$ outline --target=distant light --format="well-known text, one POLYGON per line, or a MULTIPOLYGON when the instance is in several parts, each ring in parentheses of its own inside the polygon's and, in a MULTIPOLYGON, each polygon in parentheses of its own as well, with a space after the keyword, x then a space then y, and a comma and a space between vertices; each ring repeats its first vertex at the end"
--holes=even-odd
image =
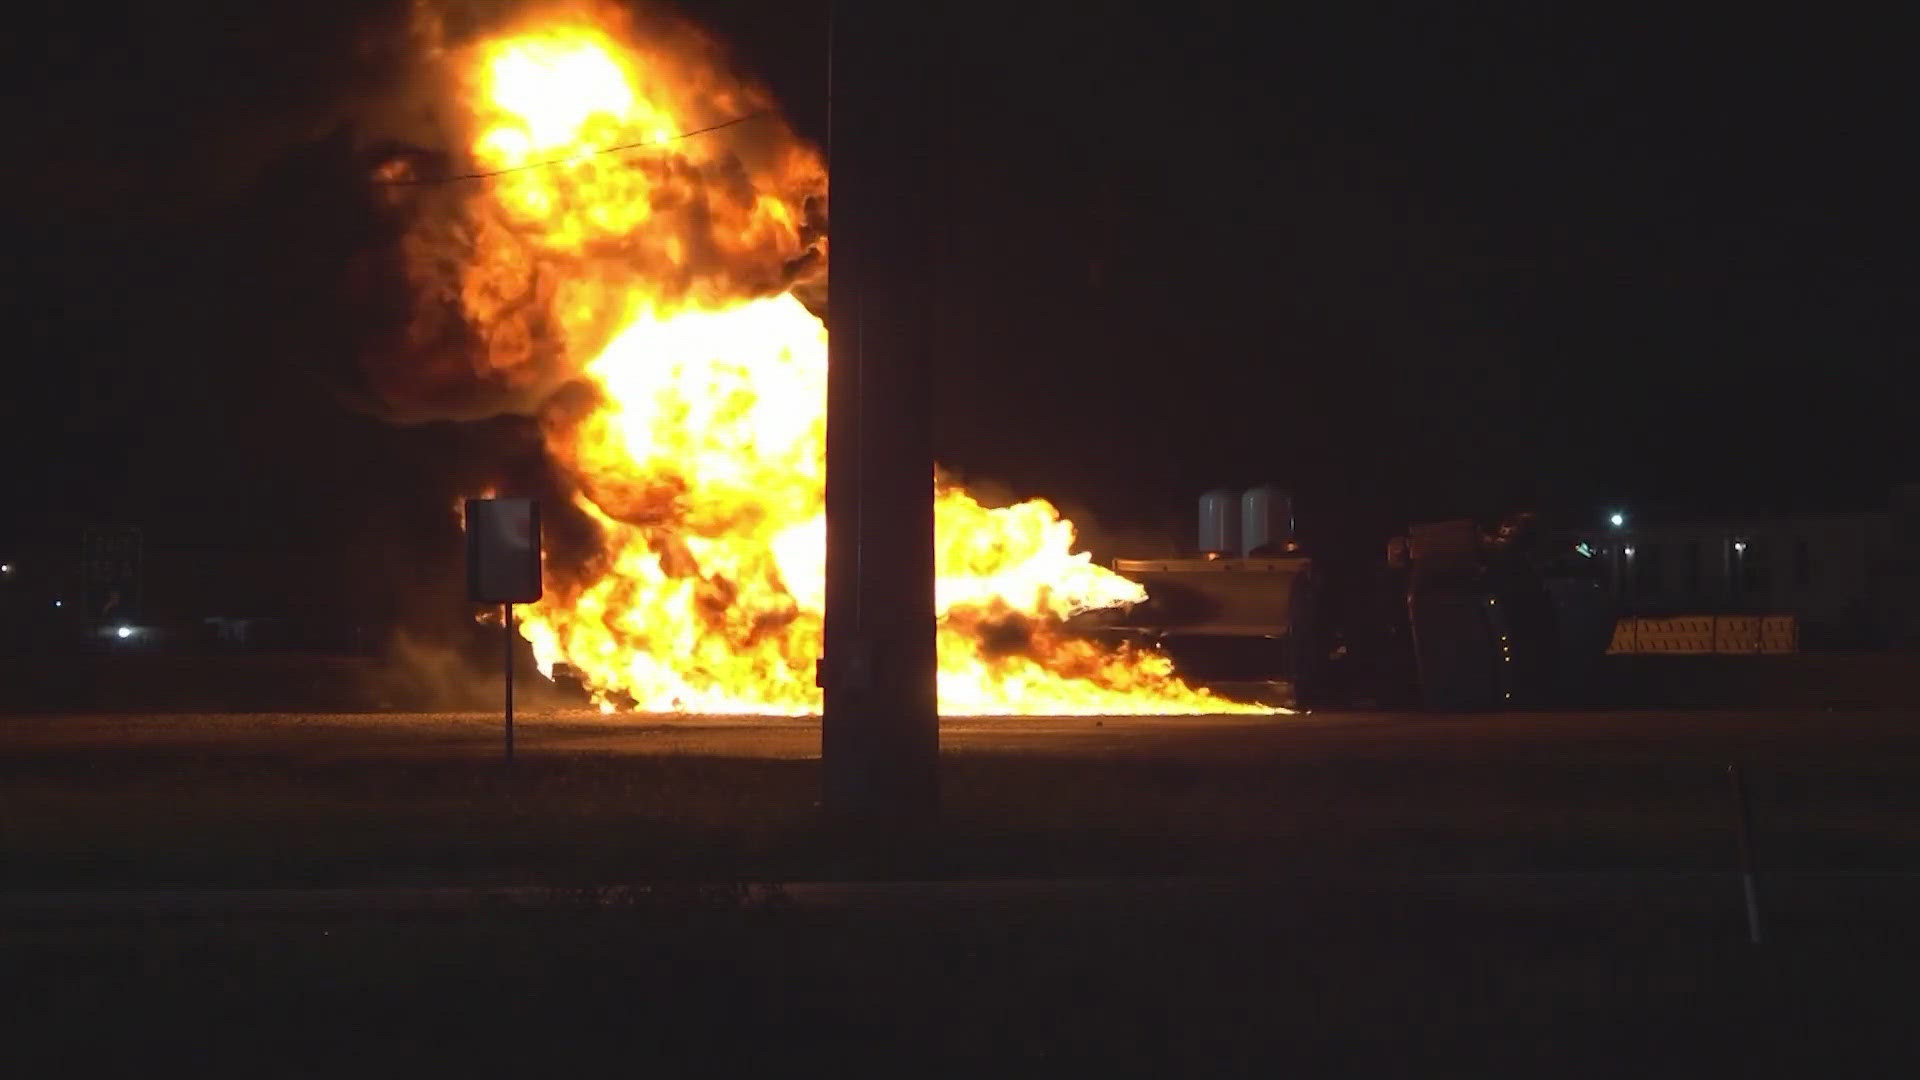
POLYGON ((1608 520, 1613 527, 1618 528, 1624 526, 1626 519, 1624 512, 1615 511, 1610 516, 1608 520))
POLYGON ((124 640, 130 638, 134 632, 133 627, 122 625, 116 629, 115 633, 117 637, 124 640))
POLYGON ((56 599, 53 604, 56 608, 63 607, 63 601, 56 599))
POLYGON ((13 569, 12 564, 8 563, 0 563, 0 573, 6 574, 10 574, 13 569))
POLYGON ((1635 547, 1631 545, 1626 545, 1623 550, 1625 555, 1630 558, 1635 555, 1635 547))
POLYGON ((1747 543, 1743 540, 1735 541, 1733 548, 1736 553, 1743 553, 1747 548, 1747 543))

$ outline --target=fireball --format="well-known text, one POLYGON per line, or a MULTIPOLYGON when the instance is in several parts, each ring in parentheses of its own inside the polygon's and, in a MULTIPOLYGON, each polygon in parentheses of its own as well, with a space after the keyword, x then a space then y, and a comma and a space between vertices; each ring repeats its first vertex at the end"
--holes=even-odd
MULTIPOLYGON (((725 74, 711 49, 651 38, 614 9, 575 3, 551 9, 446 53, 474 171, 489 174, 460 196, 455 305, 479 356, 469 363, 499 385, 548 390, 555 370, 571 388, 538 406, 547 453, 573 487, 573 506, 599 529, 598 554, 583 565, 547 565, 547 596, 524 610, 520 627, 545 672, 565 662, 603 705, 663 713, 815 714, 822 702, 815 678, 823 627, 826 327, 796 292, 824 272, 826 172, 819 154, 785 127, 764 93, 725 74)), ((1068 631, 1073 615, 1141 602, 1145 591, 1076 551, 1075 527, 1043 499, 987 508, 953 483, 934 482, 940 708, 947 714, 1085 714, 1260 711, 1185 684, 1158 652, 1099 644, 1068 631)), ((444 265, 447 243, 416 245, 444 265)))

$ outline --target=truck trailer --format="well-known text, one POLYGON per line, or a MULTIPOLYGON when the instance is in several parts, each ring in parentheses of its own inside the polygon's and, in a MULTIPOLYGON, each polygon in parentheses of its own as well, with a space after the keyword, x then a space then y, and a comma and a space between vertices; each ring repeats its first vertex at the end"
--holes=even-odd
POLYGON ((1467 519, 1418 523, 1384 541, 1379 559, 1335 576, 1302 548, 1295 534, 1291 498, 1282 489, 1265 484, 1244 492, 1213 490, 1201 496, 1197 550, 1190 558, 1115 558, 1111 568, 1146 588, 1146 602, 1087 620, 1086 631, 1167 651, 1190 677, 1228 693, 1294 706, 1422 708, 1447 711, 1578 704, 1590 698, 1615 619, 1607 588, 1582 536, 1545 530, 1532 515, 1515 514, 1489 529, 1467 519))

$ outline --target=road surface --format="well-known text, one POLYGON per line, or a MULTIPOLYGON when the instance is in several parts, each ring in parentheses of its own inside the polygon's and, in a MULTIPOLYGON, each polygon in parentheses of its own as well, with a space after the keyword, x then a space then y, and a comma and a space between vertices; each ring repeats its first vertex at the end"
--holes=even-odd
MULTIPOLYGON (((1594 754, 1597 760, 1733 760, 1805 764, 1870 760, 1886 765, 1920 765, 1920 708, 1802 709, 1592 711, 1441 715, 1413 713, 1323 712, 1269 716, 980 717, 943 719, 942 748, 949 754, 1079 757, 1100 761, 1214 761, 1405 756, 1438 761, 1594 754)), ((502 717, 488 712, 396 713, 242 713, 0 716, 0 758, 94 748, 121 751, 144 747, 219 752, 393 756, 488 756, 500 751, 502 717)), ((584 709, 525 712, 516 715, 516 746, 522 754, 690 755, 761 760, 803 760, 819 757, 818 721, 810 718, 607 715, 584 709)))

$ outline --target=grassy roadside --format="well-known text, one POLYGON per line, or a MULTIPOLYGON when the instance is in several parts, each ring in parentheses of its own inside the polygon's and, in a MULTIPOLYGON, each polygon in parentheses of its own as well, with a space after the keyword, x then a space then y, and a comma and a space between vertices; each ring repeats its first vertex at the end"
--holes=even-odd
POLYGON ((11 1062, 36 1071, 92 1065, 325 1076, 375 1065, 376 1071, 516 1068, 543 1072, 590 1063, 680 1076, 879 1065, 896 1069, 1139 1075, 1706 1075, 1869 1075, 1850 1067, 1915 1060, 1905 985, 1920 950, 1876 926, 1786 927, 1778 944, 1755 951, 1728 920, 1605 911, 1541 913, 1310 893, 1288 899, 1230 895, 1199 905, 1084 902, 984 906, 960 903, 911 912, 689 911, 666 917, 581 913, 408 918, 337 916, 293 922, 226 921, 0 942, 0 961, 22 993, 0 1019, 11 1062))
POLYGON ((1765 949, 1745 944, 1733 891, 1704 904, 1642 904, 1586 895, 1521 895, 1504 884, 1428 894, 1338 886, 1315 872, 1726 868, 1734 853, 1721 764, 1732 754, 1750 763, 1763 855, 1773 867, 1920 867, 1920 743, 1903 716, 1820 714, 1766 718, 1592 716, 1337 723, 1178 735, 1142 733, 1020 746, 1017 734, 955 738, 942 761, 946 821, 925 845, 892 853, 841 842, 817 820, 817 762, 792 751, 806 733, 767 736, 761 753, 694 752, 695 737, 631 733, 620 751, 590 729, 541 728, 515 769, 501 768, 479 721, 174 718, 148 723, 0 724, 0 890, 655 882, 1195 873, 1266 878, 1262 888, 955 897, 896 907, 698 904, 390 912, 45 918, 0 928, 0 967, 13 994, 0 1022, 8 1062, 28 1075, 167 1069, 334 1077, 346 1071, 530 1071, 596 1065, 674 1075, 883 1067, 891 1071, 1154 1075, 1902 1075, 1917 1056, 1906 987, 1920 952, 1899 897, 1796 910, 1783 903, 1765 949))
MULTIPOLYGON (((1273 873, 1276 869, 1401 872, 1628 868, 1709 869, 1730 866, 1734 849, 1724 780, 1711 754, 1690 753, 1685 743, 1625 749, 1600 760, 1564 754, 1444 756, 1415 745, 1344 756, 1173 760, 958 750, 943 759, 944 824, 928 842, 888 853, 842 842, 818 820, 816 761, 674 753, 534 752, 511 768, 461 755, 148 747, 9 748, 0 756, 0 888, 350 886, 392 884, 585 884, 658 880, 751 881, 884 877, 1068 876, 1273 873)), ((1920 762, 1864 748, 1842 762, 1783 754, 1752 781, 1764 857, 1776 868, 1920 868, 1920 762)))

